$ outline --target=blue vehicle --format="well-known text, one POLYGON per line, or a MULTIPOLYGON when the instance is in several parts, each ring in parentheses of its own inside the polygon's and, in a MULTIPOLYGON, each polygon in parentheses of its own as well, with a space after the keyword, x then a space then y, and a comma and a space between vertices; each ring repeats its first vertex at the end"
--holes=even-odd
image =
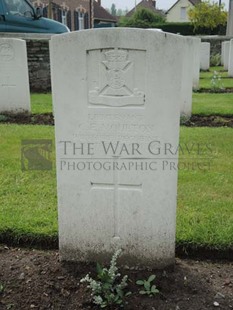
POLYGON ((60 33, 69 32, 68 27, 56 21, 42 17, 42 10, 39 8, 35 9, 29 1, 25 0, 0 0, 0 32, 31 33, 60 33))

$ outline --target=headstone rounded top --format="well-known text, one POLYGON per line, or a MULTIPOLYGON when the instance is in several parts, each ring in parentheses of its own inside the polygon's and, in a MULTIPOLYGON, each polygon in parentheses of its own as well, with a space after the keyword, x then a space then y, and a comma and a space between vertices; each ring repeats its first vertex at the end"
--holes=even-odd
MULTIPOLYGON (((92 36, 96 36, 107 35, 108 37, 112 35, 118 36, 127 35, 134 35, 138 37, 136 38, 141 38, 145 37, 145 34, 149 35, 160 38, 176 38, 182 41, 183 37, 183 36, 172 33, 165 32, 161 31, 158 29, 151 29, 129 28, 124 28, 118 27, 116 28, 110 28, 92 29, 82 30, 69 32, 69 33, 58 34, 51 37, 51 41, 53 42, 58 41, 62 41, 66 39, 69 40, 69 38, 78 37, 83 38, 81 37, 89 38, 92 36)), ((108 40, 108 38, 105 39, 108 40)))

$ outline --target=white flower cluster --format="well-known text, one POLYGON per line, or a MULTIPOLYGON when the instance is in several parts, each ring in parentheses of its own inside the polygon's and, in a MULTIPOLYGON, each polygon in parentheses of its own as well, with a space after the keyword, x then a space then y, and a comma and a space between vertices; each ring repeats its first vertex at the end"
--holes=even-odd
POLYGON ((120 273, 115 274, 118 270, 118 269, 116 265, 117 258, 119 257, 122 252, 122 250, 120 249, 116 251, 111 260, 109 270, 108 270, 105 268, 106 271, 108 271, 108 273, 111 279, 114 280, 121 275, 120 274, 120 273))
POLYGON ((222 79, 220 74, 216 71, 215 70, 213 76, 211 80, 211 85, 214 90, 220 89, 224 89, 222 82, 222 79))
POLYGON ((88 286, 87 287, 91 289, 92 293, 91 295, 94 303, 102 308, 106 307, 109 304, 114 301, 118 301, 118 304, 123 302, 122 298, 123 294, 123 290, 127 287, 127 282, 129 276, 125 275, 120 282, 116 283, 116 279, 122 275, 118 272, 118 268, 116 264, 118 256, 121 254, 122 250, 117 250, 113 256, 110 265, 109 269, 105 268, 102 269, 101 274, 106 276, 102 277, 98 273, 99 280, 97 281, 91 278, 88 274, 79 281, 82 283, 87 282, 88 286))
POLYGON ((97 293, 101 293, 101 286, 100 282, 98 282, 90 277, 88 273, 87 275, 79 281, 82 283, 86 282, 90 284, 87 287, 91 289, 93 292, 97 293))

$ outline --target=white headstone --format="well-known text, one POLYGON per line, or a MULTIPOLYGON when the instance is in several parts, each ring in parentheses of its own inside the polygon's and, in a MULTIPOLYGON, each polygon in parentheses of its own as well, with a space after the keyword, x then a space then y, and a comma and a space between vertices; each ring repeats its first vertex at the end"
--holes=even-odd
POLYGON ((221 64, 223 67, 224 63, 224 53, 225 45, 225 41, 221 43, 221 64))
POLYGON ((27 59, 26 42, 22 40, 18 39, 8 38, 0 38, 0 112, 8 112, 13 113, 30 112, 30 98, 29 85, 28 70, 27 59))
POLYGON ((192 111, 192 99, 193 75, 193 71, 194 47, 194 42, 193 38, 191 38, 185 37, 185 42, 184 53, 182 78, 181 99, 181 103, 180 107, 181 117, 187 118, 191 117, 192 111))
POLYGON ((206 42, 202 42, 201 44, 200 63, 200 69, 204 71, 205 71, 209 70, 210 66, 210 43, 206 42))
POLYGON ((229 36, 233 36, 233 0, 229 0, 229 6, 228 17, 227 28, 226 35, 229 36))
POLYGON ((199 38, 195 38, 193 37, 194 42, 194 46, 193 57, 194 55, 193 62, 193 89, 197 90, 199 87, 200 69, 200 55, 201 43, 201 39, 199 38))
POLYGON ((229 56, 229 60, 228 65, 229 63, 228 72, 228 76, 233 77, 233 39, 230 40, 229 56))
POLYGON ((229 41, 226 41, 224 47, 225 45, 224 50, 224 69, 227 70, 228 70, 229 55, 230 43, 229 41))
POLYGON ((51 68, 56 130, 56 144, 59 220, 59 242, 61 259, 81 261, 108 261, 117 247, 123 249, 122 264, 162 267, 174 264, 175 242, 177 179, 177 158, 176 149, 179 140, 180 98, 184 41, 182 37, 166 33, 135 29, 115 29, 87 30, 51 37, 51 68))

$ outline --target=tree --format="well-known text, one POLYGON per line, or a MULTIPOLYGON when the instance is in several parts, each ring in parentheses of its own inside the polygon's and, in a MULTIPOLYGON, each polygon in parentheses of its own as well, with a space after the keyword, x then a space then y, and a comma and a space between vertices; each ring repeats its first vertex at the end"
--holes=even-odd
POLYGON ((189 15, 190 20, 193 25, 195 30, 202 27, 211 29, 212 30, 217 27, 221 25, 226 25, 227 21, 227 13, 224 9, 224 5, 220 5, 220 7, 218 3, 213 3, 213 4, 208 0, 209 1, 204 1, 197 4, 194 8, 190 9, 188 13, 189 15))
POLYGON ((120 19, 119 25, 125 27, 147 28, 155 28, 156 26, 156 24, 163 23, 165 22, 165 17, 164 17, 157 13, 155 13, 149 9, 143 8, 138 8, 133 14, 132 16, 128 18, 124 17, 120 19))
POLYGON ((119 16, 123 16, 123 10, 122 9, 118 9, 116 15, 119 16))
POLYGON ((111 7, 111 14, 114 16, 116 16, 116 11, 117 13, 116 7, 117 6, 113 3, 111 7))

